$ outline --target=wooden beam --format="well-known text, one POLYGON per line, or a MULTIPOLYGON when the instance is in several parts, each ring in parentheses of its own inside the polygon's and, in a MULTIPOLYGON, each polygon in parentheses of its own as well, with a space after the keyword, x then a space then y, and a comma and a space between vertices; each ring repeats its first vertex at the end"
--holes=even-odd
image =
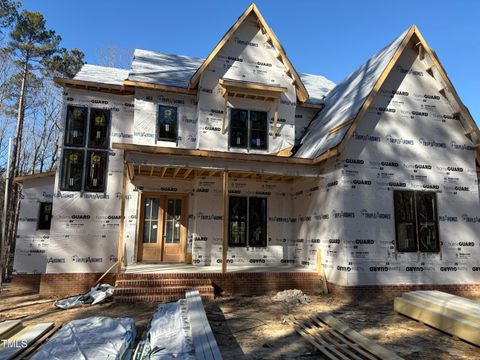
POLYGON ((312 104, 303 102, 303 103, 298 102, 297 105, 297 106, 307 108, 319 109, 323 109, 324 107, 324 105, 322 104, 312 104))
POLYGON ((154 166, 151 166, 150 172, 150 176, 153 176, 154 170, 154 166))
POLYGON ((312 165, 316 164, 314 160, 301 158, 288 157, 281 157, 269 154, 248 154, 216 151, 173 148, 169 148, 150 145, 143 145, 123 143, 113 143, 111 148, 137 152, 168 155, 189 156, 210 158, 217 159, 229 159, 260 162, 267 162, 287 164, 297 164, 312 165))
POLYGON ((164 85, 147 83, 128 80, 124 80, 124 85, 129 86, 140 88, 152 89, 159 90, 167 92, 184 94, 195 95, 197 94, 197 91, 195 90, 184 88, 164 85))
POLYGON ((278 117, 279 105, 280 99, 277 99, 275 103, 274 121, 273 128, 273 138, 276 138, 277 134, 277 127, 278 117))
POLYGON ((421 43, 418 48, 418 54, 419 60, 423 61, 424 60, 425 52, 424 54, 424 49, 421 43))
POLYGON ((117 268, 117 273, 120 273, 124 268, 124 260, 123 262, 124 255, 123 251, 124 245, 124 230, 125 214, 126 192, 126 188, 127 168, 127 164, 124 164, 123 168, 122 183, 121 205, 120 220, 119 236, 118 240, 117 259, 119 265, 117 268))
POLYGON ((225 88, 237 88, 249 90, 258 90, 263 91, 283 93, 289 91, 286 87, 266 85, 261 83, 250 82, 233 80, 229 79, 219 79, 220 85, 225 88))
POLYGON ((229 190, 228 189, 229 175, 228 171, 224 171, 223 174, 223 228, 222 251, 222 273, 227 273, 227 266, 228 244, 228 194, 229 190))
POLYGON ((354 119, 352 119, 339 125, 333 128, 328 131, 328 134, 331 134, 336 132, 347 126, 351 125, 353 123, 354 119))
POLYGON ((175 178, 181 169, 180 167, 179 167, 175 169, 173 174, 173 178, 175 178))
POLYGON ((129 179, 132 181, 133 181, 135 177, 135 173, 134 172, 133 166, 132 164, 128 164, 127 170, 129 179))
POLYGON ((225 134, 226 126, 226 120, 228 109, 228 92, 225 92, 224 97, 224 104, 222 122, 222 134, 225 134))
POLYGON ((184 176, 185 179, 188 177, 193 170, 192 168, 187 168, 189 169, 186 169, 184 176))
POLYGON ((221 170, 212 170, 208 175, 208 177, 212 177, 220 171, 221 170))
POLYGON ((169 167, 162 167, 161 176, 163 178, 168 168, 169 167))

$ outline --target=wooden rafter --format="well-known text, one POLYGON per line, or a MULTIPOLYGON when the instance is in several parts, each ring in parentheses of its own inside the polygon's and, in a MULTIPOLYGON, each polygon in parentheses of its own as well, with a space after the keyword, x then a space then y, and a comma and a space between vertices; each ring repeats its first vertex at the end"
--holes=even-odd
POLYGON ((180 167, 179 167, 175 169, 173 173, 173 178, 175 178, 181 169, 180 167))
POLYGON ((162 177, 164 177, 165 174, 168 168, 169 167, 162 167, 161 176, 162 177))
POLYGON ((187 168, 184 174, 184 178, 186 179, 190 174, 193 170, 192 168, 187 168))

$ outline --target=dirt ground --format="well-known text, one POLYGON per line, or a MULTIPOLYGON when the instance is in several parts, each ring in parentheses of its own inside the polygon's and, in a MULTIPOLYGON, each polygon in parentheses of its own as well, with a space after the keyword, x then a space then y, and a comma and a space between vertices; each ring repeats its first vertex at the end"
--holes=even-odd
MULTIPOLYGON (((329 312, 358 332, 395 352, 405 359, 480 359, 480 348, 469 344, 394 312, 392 302, 384 302, 375 299, 348 301, 329 296, 310 296, 311 302, 307 304, 292 305, 282 302, 273 302, 272 294, 263 296, 233 297, 218 298, 214 301, 206 304, 206 312, 224 359, 319 359, 323 358, 313 347, 294 331, 291 325, 282 321, 287 315, 305 316, 323 312, 329 312)), ((75 319, 93 316, 134 317, 139 337, 145 329, 157 305, 147 303, 121 304, 110 302, 94 306, 85 306, 68 310, 61 310, 54 307, 51 299, 40 298, 37 294, 21 292, 9 283, 0 296, 0 321, 11 319, 21 319, 26 323, 53 322, 60 324, 75 319)))

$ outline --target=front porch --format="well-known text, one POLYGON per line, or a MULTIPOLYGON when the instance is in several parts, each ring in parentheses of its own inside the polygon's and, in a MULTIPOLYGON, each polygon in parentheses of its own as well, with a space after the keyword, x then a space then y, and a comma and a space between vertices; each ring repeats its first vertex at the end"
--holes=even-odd
MULTIPOLYGON (((222 264, 209 266, 197 266, 189 264, 179 263, 165 263, 159 264, 137 263, 128 265, 123 269, 122 274, 207 274, 222 273, 222 264)), ((316 273, 313 270, 305 267, 290 265, 257 266, 253 264, 247 265, 228 265, 228 273, 262 273, 266 272, 273 273, 316 273)))

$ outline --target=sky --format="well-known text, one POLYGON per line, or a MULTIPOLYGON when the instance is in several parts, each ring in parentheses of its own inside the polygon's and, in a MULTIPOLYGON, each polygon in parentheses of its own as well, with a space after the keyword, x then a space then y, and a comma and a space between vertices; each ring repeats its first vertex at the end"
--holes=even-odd
MULTIPOLYGON (((337 83, 362 64, 372 55, 389 43, 411 25, 416 24, 430 47, 434 49, 461 98, 479 125, 480 116, 480 1, 472 0, 447 1, 443 0, 403 0, 399 2, 365 0, 361 1, 307 1, 259 0, 255 3, 283 46, 297 71, 322 75, 337 83)), ((249 5, 251 1, 237 0, 209 1, 95 0, 67 1, 63 0, 23 0, 23 7, 29 10, 42 12, 47 20, 47 26, 63 37, 62 47, 77 48, 85 53, 87 62, 93 64, 98 62, 100 49, 113 46, 125 49, 139 48, 161 52, 199 57, 206 57, 225 33, 249 5)))

